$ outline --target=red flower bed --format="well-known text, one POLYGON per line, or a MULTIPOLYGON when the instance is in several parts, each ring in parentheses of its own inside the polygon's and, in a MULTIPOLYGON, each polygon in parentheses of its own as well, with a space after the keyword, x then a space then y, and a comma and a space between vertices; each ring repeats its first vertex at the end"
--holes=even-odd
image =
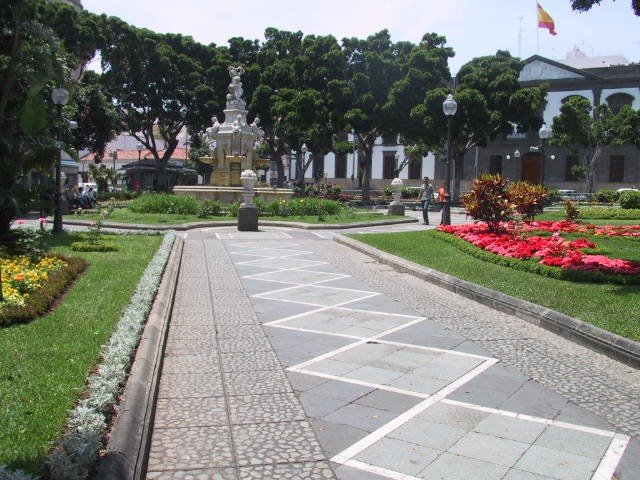
POLYGON ((521 259, 539 258, 539 263, 567 269, 631 275, 640 274, 640 263, 619 259, 614 259, 601 255, 592 255, 582 252, 583 249, 596 248, 595 244, 584 238, 571 241, 562 238, 560 233, 579 232, 597 235, 626 236, 640 237, 640 226, 607 227, 596 227, 592 225, 581 225, 566 221, 557 222, 539 221, 538 222, 520 223, 509 222, 502 225, 505 229, 500 233, 491 233, 486 223, 478 223, 459 225, 440 225, 436 228, 443 232, 452 234, 482 249, 502 256, 521 259), (543 231, 552 232, 552 236, 524 236, 524 232, 543 231))

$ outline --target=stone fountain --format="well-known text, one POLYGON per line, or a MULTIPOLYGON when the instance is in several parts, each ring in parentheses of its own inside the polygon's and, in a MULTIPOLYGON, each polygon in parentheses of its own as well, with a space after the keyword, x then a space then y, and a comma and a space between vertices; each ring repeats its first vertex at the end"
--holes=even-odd
MULTIPOLYGON (((200 157, 200 161, 212 165, 213 169, 209 186, 174 186, 174 194, 194 196, 198 199, 215 199, 227 204, 241 199, 243 191, 241 173, 247 170, 257 171, 265 162, 259 158, 255 150, 264 133, 260 127, 260 119, 256 116, 252 123, 248 125, 246 103, 242 97, 243 93, 241 77, 244 72, 242 66, 228 68, 231 79, 226 97, 226 107, 224 111, 224 121, 220 124, 216 116, 212 117, 212 126, 206 129, 205 137, 213 153, 213 157, 200 157)), ((275 199, 289 200, 293 194, 292 189, 255 188, 256 197, 263 201, 269 201, 275 199)))

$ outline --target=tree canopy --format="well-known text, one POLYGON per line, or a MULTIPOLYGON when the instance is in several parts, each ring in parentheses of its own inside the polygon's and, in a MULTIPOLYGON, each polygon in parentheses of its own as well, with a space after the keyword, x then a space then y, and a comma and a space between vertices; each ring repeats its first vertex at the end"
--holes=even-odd
MULTIPOLYGON (((580 11, 586 11, 590 10, 594 6, 600 4, 602 0, 571 0, 571 5, 573 10, 580 11)), ((631 6, 636 16, 640 16, 640 0, 631 0, 631 6)))

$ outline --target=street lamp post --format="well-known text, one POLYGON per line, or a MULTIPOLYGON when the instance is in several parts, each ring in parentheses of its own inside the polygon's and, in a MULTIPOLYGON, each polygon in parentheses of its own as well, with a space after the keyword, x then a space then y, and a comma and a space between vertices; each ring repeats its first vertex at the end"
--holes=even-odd
POLYGON ((449 226, 451 222, 450 216, 451 194, 451 166, 452 144, 452 120, 457 110, 457 104, 452 94, 448 94, 447 98, 443 103, 443 111, 447 119, 447 149, 446 166, 445 189, 445 197, 443 206, 442 223, 449 226))
POLYGON ((302 161, 299 165, 300 171, 296 171, 296 176, 297 180, 299 174, 300 176, 299 180, 301 181, 302 185, 304 185, 304 165, 306 162, 306 155, 308 151, 308 148, 305 142, 301 147, 302 159, 302 161))
POLYGON ((352 187, 355 191, 356 181, 356 172, 357 158, 356 160, 358 147, 357 144, 357 138, 354 130, 351 130, 351 132, 353 140, 352 163, 352 174, 351 172, 352 187))
POLYGON ((138 169, 137 167, 138 173, 138 189, 140 190, 142 186, 142 182, 141 161, 141 153, 144 148, 144 146, 142 143, 138 143, 136 147, 138 152, 138 169))
POLYGON ((538 132, 541 143, 541 167, 540 184, 542 185, 544 182, 545 162, 546 158, 545 157, 545 147, 546 141, 549 137, 551 133, 551 128, 550 130, 547 126, 544 122, 538 132))
POLYGON ((399 151, 396 151, 394 155, 395 163, 394 178, 395 178, 399 177, 398 164, 399 166, 400 155, 399 151))
POLYGON ((63 233, 62 209, 61 172, 61 163, 62 147, 61 143, 62 129, 62 107, 67 104, 69 98, 69 94, 67 90, 63 88, 54 88, 51 97, 53 102, 56 106, 58 123, 56 143, 57 149, 57 156, 55 164, 55 184, 54 207, 54 214, 53 233, 63 233))

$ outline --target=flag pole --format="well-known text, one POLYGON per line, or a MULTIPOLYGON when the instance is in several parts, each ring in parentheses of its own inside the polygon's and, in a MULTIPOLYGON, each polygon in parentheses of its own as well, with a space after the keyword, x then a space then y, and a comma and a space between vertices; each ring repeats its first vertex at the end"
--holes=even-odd
POLYGON ((539 56, 539 34, 538 15, 538 7, 537 0, 536 0, 535 6, 536 5, 535 15, 536 29, 536 52, 539 56))

